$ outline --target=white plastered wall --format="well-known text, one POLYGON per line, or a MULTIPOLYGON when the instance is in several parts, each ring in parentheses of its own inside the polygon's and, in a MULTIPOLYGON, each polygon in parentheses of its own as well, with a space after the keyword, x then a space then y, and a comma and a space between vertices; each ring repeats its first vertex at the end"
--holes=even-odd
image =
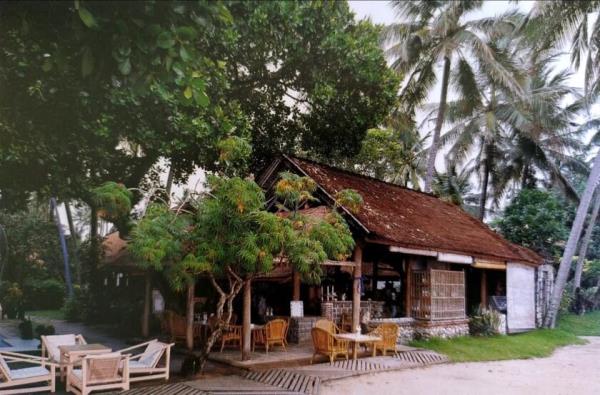
POLYGON ((535 325, 536 310, 535 305, 535 270, 533 267, 517 263, 508 262, 507 267, 506 275, 507 287, 507 321, 508 333, 534 329, 535 325))

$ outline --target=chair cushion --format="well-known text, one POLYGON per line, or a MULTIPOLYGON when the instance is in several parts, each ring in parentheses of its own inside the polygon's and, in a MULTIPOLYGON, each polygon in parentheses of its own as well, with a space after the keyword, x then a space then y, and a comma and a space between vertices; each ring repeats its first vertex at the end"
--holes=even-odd
POLYGON ((130 370, 140 369, 144 369, 151 368, 153 367, 139 361, 134 360, 130 360, 128 365, 130 370))
POLYGON ((164 348, 164 344, 160 342, 156 341, 151 341, 148 345, 138 360, 138 362, 146 367, 155 367, 159 360, 162 355, 164 348))
POLYGON ((76 345, 76 336, 73 334, 69 334, 65 335, 58 335, 46 336, 46 344, 49 356, 52 360, 56 362, 60 362, 60 353, 59 346, 72 345, 76 345))
POLYGON ((12 380, 16 380, 35 377, 40 376, 45 376, 50 374, 50 371, 43 367, 37 366, 38 367, 33 367, 18 369, 14 369, 10 371, 10 377, 12 380))

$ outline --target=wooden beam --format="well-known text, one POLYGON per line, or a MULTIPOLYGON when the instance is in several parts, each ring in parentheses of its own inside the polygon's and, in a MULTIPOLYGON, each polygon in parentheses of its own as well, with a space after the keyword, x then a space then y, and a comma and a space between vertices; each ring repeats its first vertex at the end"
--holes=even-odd
POLYGON ((470 256, 463 255, 450 253, 440 253, 442 252, 438 253, 438 261, 443 262, 455 263, 464 264, 472 264, 474 259, 470 256))
POLYGON ((405 281, 404 286, 406 290, 405 317, 412 317, 412 307, 411 309, 412 299, 411 297, 412 293, 412 259, 408 256, 405 261, 406 261, 405 281))
POLYGON ((321 264, 324 266, 341 266, 352 267, 356 266, 356 262, 348 261, 338 261, 330 260, 326 260, 321 264))
POLYGON ((361 294, 361 288, 360 290, 362 271, 362 250, 361 246, 357 245, 354 252, 354 258, 355 264, 353 272, 353 292, 352 315, 352 332, 353 332, 360 328, 360 316, 361 294))
POLYGON ((488 306, 488 295, 487 272, 484 270, 481 271, 481 275, 480 294, 481 304, 483 308, 487 308, 488 306))
POLYGON ((506 269, 506 263, 504 262, 495 261, 483 260, 476 259, 472 266, 475 268, 482 269, 507 270, 506 269))
POLYGON ((407 248, 396 246, 390 246, 389 249, 390 252, 396 252, 413 255, 417 255, 428 256, 437 257, 438 253, 438 252, 434 251, 417 249, 407 248))

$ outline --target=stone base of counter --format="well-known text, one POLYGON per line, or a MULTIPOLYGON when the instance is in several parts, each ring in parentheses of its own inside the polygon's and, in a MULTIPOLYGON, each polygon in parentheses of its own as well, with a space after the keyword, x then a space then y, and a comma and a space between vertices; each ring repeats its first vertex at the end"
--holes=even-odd
POLYGON ((310 341, 311 339, 311 330, 314 326, 314 323, 323 317, 309 316, 303 317, 292 317, 289 319, 288 342, 297 344, 301 342, 310 341))
POLYGON ((398 344, 406 344, 415 339, 426 339, 434 337, 444 338, 448 338, 460 336, 464 336, 469 334, 468 319, 435 321, 428 321, 416 320, 412 318, 402 317, 404 318, 397 318, 377 319, 369 321, 368 326, 368 331, 372 330, 378 325, 385 322, 391 322, 399 325, 399 331, 398 344))
POLYGON ((468 319, 463 319, 459 320, 450 320, 428 321, 422 321, 416 320, 414 328, 414 339, 428 339, 433 337, 442 338, 449 338, 469 335, 468 319))

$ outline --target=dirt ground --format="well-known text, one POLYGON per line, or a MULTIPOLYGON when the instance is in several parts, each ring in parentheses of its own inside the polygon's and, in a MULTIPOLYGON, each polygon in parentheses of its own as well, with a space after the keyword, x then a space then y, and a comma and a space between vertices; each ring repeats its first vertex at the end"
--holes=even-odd
POLYGON ((600 394, 600 337, 585 337, 590 342, 585 345, 564 347, 558 350, 549 358, 476 363, 462 363, 439 365, 425 368, 375 374, 332 382, 322 384, 320 394, 324 395, 345 394, 343 395, 362 394, 382 395, 387 394, 425 394, 429 395, 450 394, 505 395, 520 394, 529 395, 600 394))

